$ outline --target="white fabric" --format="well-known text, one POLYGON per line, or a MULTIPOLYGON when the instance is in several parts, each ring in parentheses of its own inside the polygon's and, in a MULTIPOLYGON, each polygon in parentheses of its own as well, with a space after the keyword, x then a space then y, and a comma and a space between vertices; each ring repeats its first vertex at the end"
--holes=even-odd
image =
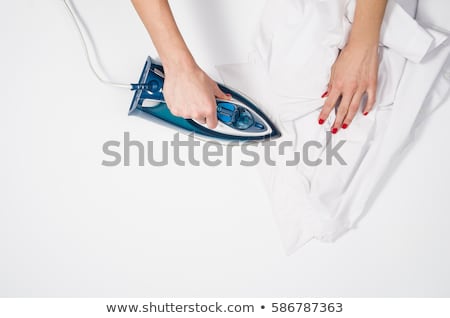
MULTIPOLYGON (((449 4, 448 0, 422 0, 418 2, 417 19, 421 24, 446 32, 450 32, 449 4)), ((409 0, 402 0, 407 1, 409 0)))
MULTIPOLYGON (((382 29, 380 48, 380 66, 376 108, 366 117, 359 112, 350 127, 327 139, 334 120, 334 112, 322 127, 316 123, 324 100, 320 97, 327 87, 331 68, 341 48, 345 45, 351 26, 355 2, 350 0, 268 0, 266 9, 261 19, 261 27, 248 63, 222 66, 218 68, 225 83, 241 90, 257 101, 264 111, 270 114, 283 133, 282 141, 294 141, 295 147, 291 151, 301 151, 306 142, 314 140, 324 145, 328 142, 335 145, 341 140, 346 142, 339 152, 348 165, 337 164, 312 166, 302 162, 293 167, 287 167, 284 163, 286 156, 279 155, 275 147, 270 155, 279 163, 276 167, 260 166, 272 202, 274 214, 279 227, 287 253, 291 253, 313 238, 323 241, 333 241, 355 226, 368 209, 370 203, 376 196, 377 191, 400 158, 404 148, 413 138, 418 125, 436 108, 449 100, 449 47, 446 32, 422 26, 411 17, 416 11, 417 1, 403 1, 401 5, 393 1, 389 3, 382 29)), ((326 153, 323 148, 312 152, 318 158, 326 160, 326 153)))

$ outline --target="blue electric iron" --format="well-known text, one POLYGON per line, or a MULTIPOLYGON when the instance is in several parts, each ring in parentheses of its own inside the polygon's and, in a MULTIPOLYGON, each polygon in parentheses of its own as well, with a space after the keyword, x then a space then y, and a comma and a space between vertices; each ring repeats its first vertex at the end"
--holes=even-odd
POLYGON ((231 95, 232 100, 225 100, 217 99, 217 108, 218 126, 214 129, 207 128, 206 124, 202 124, 190 119, 186 119, 172 115, 165 102, 163 94, 164 72, 163 66, 152 62, 152 60, 149 56, 146 62, 138 84, 132 84, 132 88, 135 92, 129 112, 129 114, 144 113, 160 119, 177 127, 211 138, 224 140, 245 141, 262 141, 273 138, 277 138, 281 136, 280 132, 261 110, 260 110, 247 98, 225 86, 218 84, 220 88, 223 92, 231 95))

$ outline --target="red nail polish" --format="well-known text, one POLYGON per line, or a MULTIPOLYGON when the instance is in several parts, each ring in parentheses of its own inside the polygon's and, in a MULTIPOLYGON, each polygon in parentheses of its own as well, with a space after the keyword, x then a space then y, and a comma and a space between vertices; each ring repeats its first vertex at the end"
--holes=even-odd
POLYGON ((366 112, 362 115, 366 116, 370 113, 368 112, 366 112))
POLYGON ((332 130, 332 134, 336 134, 338 131, 338 129, 337 128, 333 128, 332 130))
POLYGON ((319 122, 319 125, 322 125, 325 121, 325 120, 320 118, 318 122, 319 122))
POLYGON ((344 123, 342 126, 343 129, 346 129, 348 126, 348 124, 344 123))
POLYGON ((327 91, 324 93, 323 94, 321 97, 322 98, 324 98, 328 96, 328 91, 327 91))

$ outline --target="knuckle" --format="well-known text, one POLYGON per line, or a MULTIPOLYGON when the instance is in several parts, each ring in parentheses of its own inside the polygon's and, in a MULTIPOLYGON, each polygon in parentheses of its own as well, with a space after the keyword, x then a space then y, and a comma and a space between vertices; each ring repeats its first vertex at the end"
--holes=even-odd
POLYGON ((343 89, 345 84, 344 83, 342 80, 337 80, 333 83, 333 87, 334 87, 339 90, 342 90, 343 89))
POLYGON ((370 84, 370 81, 365 79, 363 81, 362 79, 357 87, 360 91, 365 91, 370 84))
POLYGON ((338 117, 342 116, 342 117, 346 114, 348 109, 346 108, 348 107, 342 107, 342 106, 338 108, 337 115, 338 117))
POLYGON ((323 118, 327 118, 330 114, 331 113, 330 110, 329 110, 325 108, 321 111, 320 117, 323 118))
POLYGON ((347 114, 347 116, 354 116, 356 114, 359 107, 353 107, 349 108, 349 110, 347 114))
POLYGON ((359 108, 361 101, 355 101, 351 103, 349 107, 349 112, 357 112, 357 111, 359 108))
POLYGON ((354 80, 350 80, 347 85, 348 90, 353 91, 355 91, 358 87, 360 83, 358 81, 354 80))
POLYGON ((353 110, 349 110, 349 112, 347 114, 346 118, 349 118, 351 121, 355 115, 357 111, 352 109, 353 110))
POLYGON ((207 117, 215 117, 216 113, 214 109, 210 109, 206 110, 204 114, 206 118, 207 117))
POLYGON ((376 84, 378 80, 377 76, 373 76, 369 78, 368 82, 373 85, 377 85, 376 84))
POLYGON ((348 113, 345 118, 345 121, 348 122, 352 121, 355 115, 355 113, 348 113))
POLYGON ((327 100, 324 105, 323 108, 323 112, 328 112, 332 109, 333 105, 331 101, 332 100, 327 99, 327 100))

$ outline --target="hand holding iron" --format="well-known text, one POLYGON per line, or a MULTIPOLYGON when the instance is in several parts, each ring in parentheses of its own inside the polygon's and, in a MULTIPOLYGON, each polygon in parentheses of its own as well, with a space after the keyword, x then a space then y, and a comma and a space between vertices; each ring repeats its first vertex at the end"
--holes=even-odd
POLYGON ((217 84, 197 66, 177 26, 168 2, 168 0, 157 0, 153 1, 139 0, 132 0, 133 4, 147 29, 158 52, 165 70, 165 83, 163 89, 165 98, 168 106, 173 115, 196 120, 200 123, 206 123, 209 128, 215 128, 218 124, 215 97, 224 99, 228 99, 227 95, 221 92, 217 84))
POLYGON ((166 102, 172 114, 187 119, 193 119, 202 124, 207 124, 209 128, 214 129, 218 123, 216 98, 225 99, 230 99, 231 97, 222 92, 214 81, 202 70, 194 63, 188 63, 193 66, 171 68, 168 64, 165 69, 165 81, 163 89, 166 102))

